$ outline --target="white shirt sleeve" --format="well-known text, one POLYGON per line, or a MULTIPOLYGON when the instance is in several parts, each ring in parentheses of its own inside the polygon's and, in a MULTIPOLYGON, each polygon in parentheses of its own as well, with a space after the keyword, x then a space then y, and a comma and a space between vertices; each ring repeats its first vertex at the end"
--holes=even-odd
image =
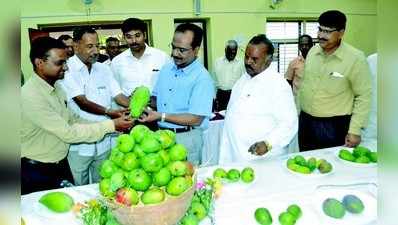
POLYGON ((65 76, 61 83, 61 87, 62 87, 66 95, 68 101, 73 99, 73 98, 77 96, 83 95, 85 94, 84 85, 84 84, 75 80, 74 81, 74 77, 79 77, 80 75, 81 74, 76 74, 77 72, 72 71, 74 72, 69 72, 65 73, 65 76))
POLYGON ((116 97, 118 95, 122 93, 119 83, 118 83, 113 75, 113 74, 112 70, 108 67, 109 68, 103 69, 107 71, 106 74, 106 76, 108 80, 108 82, 107 82, 110 88, 110 90, 112 97, 116 97))
POLYGON ((298 130, 298 117, 293 95, 291 89, 287 83, 281 80, 280 85, 281 87, 273 89, 278 93, 275 93, 275 99, 278 99, 277 104, 272 106, 275 110, 274 114, 275 118, 278 122, 276 128, 266 137, 263 139, 268 142, 272 145, 271 153, 273 149, 282 149, 287 146, 296 134, 298 130))

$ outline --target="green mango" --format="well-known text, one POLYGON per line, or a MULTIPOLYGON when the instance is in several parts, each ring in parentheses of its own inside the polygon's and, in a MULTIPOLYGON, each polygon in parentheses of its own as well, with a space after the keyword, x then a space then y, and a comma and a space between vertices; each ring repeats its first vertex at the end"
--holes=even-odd
POLYGON ((355 161, 355 157, 354 156, 350 151, 343 149, 344 150, 340 150, 339 154, 339 158, 349 161, 353 162, 355 161))
POLYGON ((325 161, 321 163, 318 168, 320 172, 321 173, 323 174, 331 172, 333 168, 332 164, 326 161, 325 161))
POLYGON ((357 214, 361 213, 364 209, 364 205, 363 203, 357 196, 353 195, 345 195, 343 199, 343 205, 344 205, 346 210, 352 213, 357 214))
POLYGON ((359 146, 355 147, 353 151, 353 155, 357 158, 361 156, 367 156, 371 151, 367 148, 362 146, 359 146))
POLYGON ((257 208, 254 215, 257 222, 261 225, 268 225, 272 224, 272 218, 271 214, 268 209, 264 208, 257 208))
POLYGON ((369 157, 371 162, 377 163, 378 159, 378 157, 377 152, 371 152, 370 154, 369 152, 369 157))
POLYGON ((328 198, 323 202, 322 207, 324 213, 329 216, 336 219, 340 219, 344 217, 346 211, 344 205, 339 201, 333 198, 328 198))
POLYGON ((298 155, 294 157, 294 159, 296 163, 297 164, 302 166, 306 166, 307 164, 307 163, 304 157, 300 155, 298 155))
POLYGON ((63 192, 51 192, 42 196, 39 200, 40 203, 46 206, 50 210, 58 213, 62 213, 67 212, 71 210, 74 204, 74 202, 73 198, 69 195, 63 192))
POLYGON ((294 204, 290 205, 287 209, 287 212, 295 216, 295 220, 297 221, 302 215, 302 211, 300 207, 298 205, 294 204))
POLYGON ((312 157, 309 159, 308 159, 307 163, 307 167, 309 168, 311 172, 313 171, 317 168, 316 163, 316 158, 312 157))
POLYGON ((300 164, 295 171, 299 173, 306 174, 310 174, 311 172, 311 171, 308 167, 304 166, 300 166, 300 164))
POLYGON ((150 91, 147 87, 143 86, 140 86, 135 89, 132 94, 129 107, 130 109, 131 117, 136 118, 140 117, 143 112, 145 108, 148 104, 150 99, 150 91))
POLYGON ((355 162, 357 163, 361 163, 366 164, 370 163, 370 159, 366 156, 358 156, 360 157, 356 158, 355 162))

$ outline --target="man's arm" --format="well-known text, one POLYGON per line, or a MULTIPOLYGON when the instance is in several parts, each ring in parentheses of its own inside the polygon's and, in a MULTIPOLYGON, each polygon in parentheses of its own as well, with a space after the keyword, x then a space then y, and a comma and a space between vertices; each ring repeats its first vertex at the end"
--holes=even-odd
POLYGON ((120 105, 126 108, 130 108, 129 107, 130 100, 129 97, 125 96, 125 95, 121 93, 119 94, 118 95, 114 97, 115 102, 120 105))
POLYGON ((33 101, 25 100, 22 105, 22 109, 24 113, 24 116, 28 117, 35 125, 53 134, 63 141, 67 143, 92 142, 102 139, 105 134, 113 132, 116 130, 121 131, 127 130, 133 125, 133 121, 126 116, 113 120, 107 120, 100 122, 87 124, 77 123, 70 123, 68 120, 73 118, 64 119, 59 112, 54 110, 46 104, 38 104, 37 101, 33 101))
MULTIPOLYGON (((174 114, 169 114, 164 113, 164 121, 166 122, 187 126, 199 126, 202 122, 204 118, 204 116, 200 116, 188 113, 174 114)), ((162 117, 162 113, 148 109, 146 109, 145 112, 139 120, 141 122, 145 122, 160 121, 162 117)))
POLYGON ((370 71, 365 57, 361 57, 354 65, 351 76, 347 77, 349 78, 354 96, 354 100, 352 116, 350 122, 349 129, 348 133, 346 137, 346 146, 353 147, 357 146, 361 141, 361 129, 364 128, 367 122, 369 113, 370 112, 372 88, 370 71))
POLYGON ((125 109, 119 110, 111 110, 106 108, 87 99, 85 95, 80 95, 73 98, 73 99, 75 102, 79 107, 81 109, 84 111, 98 115, 103 115, 108 116, 111 118, 117 118, 123 115, 123 114, 126 110, 125 109))

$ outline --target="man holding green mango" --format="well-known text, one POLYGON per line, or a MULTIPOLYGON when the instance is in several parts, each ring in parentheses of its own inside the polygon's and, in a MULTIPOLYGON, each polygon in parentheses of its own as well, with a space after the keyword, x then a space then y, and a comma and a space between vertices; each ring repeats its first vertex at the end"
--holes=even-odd
POLYGON ((153 108, 157 107, 157 112, 148 108, 138 121, 145 122, 158 121, 159 129, 168 129, 177 133, 176 138, 178 143, 183 144, 189 151, 188 156, 188 160, 197 165, 201 163, 201 152, 203 143, 202 138, 202 130, 208 127, 212 106, 212 101, 215 94, 215 89, 212 79, 207 71, 197 58, 203 34, 203 30, 194 24, 186 23, 178 26, 175 31, 173 39, 171 44, 173 63, 166 64, 161 70, 156 84, 152 92, 151 105, 153 108))

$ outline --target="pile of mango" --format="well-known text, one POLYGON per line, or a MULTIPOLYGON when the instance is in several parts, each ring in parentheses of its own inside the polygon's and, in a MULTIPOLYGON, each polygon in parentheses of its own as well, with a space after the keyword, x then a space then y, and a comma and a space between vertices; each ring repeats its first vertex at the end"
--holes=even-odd
POLYGON ((367 148, 362 146, 357 146, 357 147, 353 149, 352 154, 349 150, 345 149, 340 149, 338 157, 344 160, 356 163, 368 164, 371 163, 377 163, 378 159, 377 152, 373 152, 367 148))
POLYGON ((169 130, 159 130, 154 132, 144 125, 136 125, 129 134, 122 134, 117 137, 117 146, 112 149, 109 158, 102 163, 100 169, 101 180, 99 184, 99 188, 101 195, 107 198, 112 199, 119 203, 129 206, 137 205, 140 201, 144 204, 156 204, 164 201, 167 195, 175 196, 179 196, 187 190, 193 185, 193 177, 194 170, 193 166, 187 159, 188 150, 181 144, 176 143, 176 134, 169 130))
POLYGON ((292 170, 292 171, 304 174, 310 174, 316 170, 318 168, 319 172, 323 174, 331 172, 333 168, 332 164, 327 161, 328 160, 322 159, 317 159, 314 157, 312 157, 307 160, 302 156, 301 155, 297 155, 297 156, 289 158, 287 161, 287 165, 288 169, 292 170))
POLYGON ((342 202, 334 198, 329 198, 324 201, 322 205, 323 212, 328 216, 337 219, 342 219, 345 215, 347 210, 350 213, 354 214, 358 214, 362 213, 365 207, 364 206, 363 202, 357 196, 353 195, 346 195, 345 197, 344 195, 342 202))
MULTIPOLYGON (((297 220, 302 216, 302 212, 301 208, 297 205, 293 204, 289 206, 285 212, 280 213, 278 219, 280 224, 283 225, 292 225, 296 224, 297 220)), ((273 221, 270 213, 268 209, 261 207, 256 209, 254 216, 258 224, 263 225, 271 225, 273 221)))

